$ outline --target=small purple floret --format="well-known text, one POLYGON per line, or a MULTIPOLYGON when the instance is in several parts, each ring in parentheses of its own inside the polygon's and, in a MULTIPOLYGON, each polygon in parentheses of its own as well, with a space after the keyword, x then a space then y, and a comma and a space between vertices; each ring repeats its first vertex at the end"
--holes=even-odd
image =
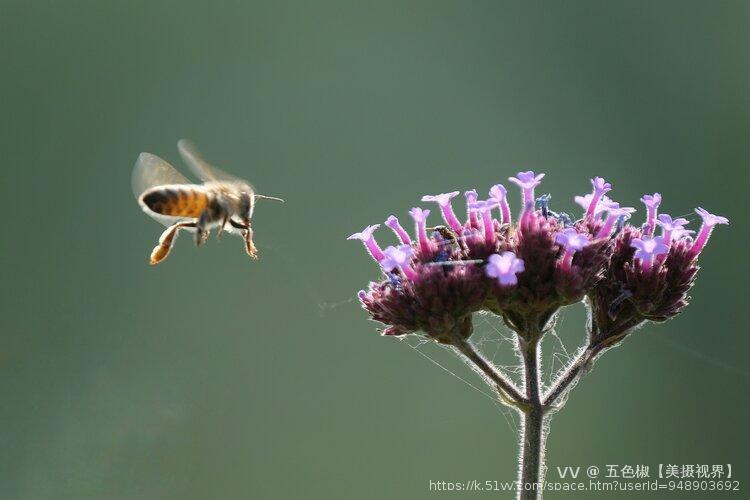
POLYGON ((657 192, 652 195, 645 195, 640 199, 647 206, 647 220, 644 229, 644 235, 650 235, 654 233, 657 211, 662 199, 661 195, 657 192))
POLYGON ((608 215, 604 223, 597 234, 597 238, 604 238, 610 236, 613 227, 620 217, 629 218, 632 213, 636 212, 636 209, 632 207, 620 207, 616 202, 612 205, 617 205, 607 209, 608 215))
POLYGON ((522 189, 524 210, 533 209, 535 199, 534 194, 534 190, 541 182, 542 178, 546 175, 543 173, 535 175, 533 171, 526 171, 524 172, 519 172, 516 177, 509 177, 508 180, 517 185, 522 189))
POLYGON ((634 238, 631 242, 631 246, 636 249, 634 257, 641 260, 643 269, 647 270, 651 268, 656 257, 665 254, 669 251, 669 246, 663 242, 661 238, 648 237, 644 236, 643 238, 634 238))
POLYGON ((602 177, 596 177, 590 180, 593 188, 588 205, 584 208, 586 209, 585 216, 588 217, 593 217, 596 215, 599 203, 605 193, 609 192, 612 188, 611 184, 606 182, 602 177))
POLYGON ((495 242, 494 222, 491 215, 491 211, 497 206, 497 202, 493 199, 474 202, 476 203, 471 203, 470 208, 481 214, 485 240, 486 243, 491 244, 495 242))
POLYGON ((508 251, 499 254, 494 254, 489 256, 485 271, 487 276, 497 279, 500 285, 506 286, 517 284, 517 274, 524 271, 524 260, 517 258, 515 253, 508 251))
MULTIPOLYGON (((620 205, 606 196, 607 195, 602 195, 593 210, 593 216, 596 216, 611 207, 616 206, 620 205)), ((575 196, 574 201, 584 209, 586 214, 592 205, 592 201, 594 198, 594 193, 590 193, 582 196, 575 196)))
POLYGON ((669 246, 675 234, 681 235, 685 233, 682 227, 688 224, 688 220, 684 218, 679 218, 673 219, 669 214, 659 214, 655 223, 662 228, 662 241, 669 246))
POLYGON ((729 220, 725 217, 712 214, 700 207, 699 207, 694 210, 703 219, 703 223, 701 227, 690 251, 695 258, 700 253, 709 239, 714 227, 719 224, 729 224, 729 220))
POLYGON ((373 237, 373 232, 381 225, 377 224, 366 227, 363 231, 350 235, 346 240, 359 240, 363 242, 368 252, 376 262, 380 262, 384 257, 383 252, 373 237))
POLYGON ((416 278, 417 274, 411 267, 411 260, 415 250, 409 245, 401 245, 397 247, 391 246, 387 247, 383 250, 384 258, 379 262, 384 271, 391 272, 396 269, 398 269, 408 278, 412 280, 416 278))
POLYGON ((576 252, 582 250, 585 246, 589 244, 589 240, 585 235, 578 233, 577 229, 570 227, 572 228, 567 228, 557 234, 554 241, 565 249, 563 254, 562 265, 563 269, 570 269, 573 257, 576 252))
POLYGON ((475 210, 471 209, 470 205, 474 203, 478 200, 478 194, 476 190, 472 189, 465 192, 464 194, 466 199, 467 207, 467 212, 469 223, 472 227, 478 227, 478 221, 475 210))
POLYGON ((411 240, 408 234, 401 225, 397 217, 391 214, 385 222, 385 225, 393 230, 403 244, 407 245, 411 245, 411 240))
POLYGON ((489 194, 490 198, 496 201, 500 205, 501 213, 501 224, 511 224, 511 216, 509 204, 507 200, 507 189, 501 184, 496 184, 490 189, 489 194))
POLYGON ((422 197, 421 201, 430 202, 435 202, 439 204, 444 220, 455 232, 460 233, 462 228, 461 224, 454 213, 451 203, 452 198, 459 195, 459 191, 435 195, 426 195, 422 197))
POLYGON ((418 241, 421 251, 426 253, 430 251, 430 246, 426 231, 426 220, 430 213, 430 210, 417 207, 413 207, 409 213, 415 222, 418 241))

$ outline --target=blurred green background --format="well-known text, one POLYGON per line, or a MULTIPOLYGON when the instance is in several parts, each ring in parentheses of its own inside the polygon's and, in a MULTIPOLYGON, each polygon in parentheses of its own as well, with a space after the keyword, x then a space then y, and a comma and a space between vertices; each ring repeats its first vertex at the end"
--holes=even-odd
MULTIPOLYGON (((9 1, 0 2, 0 139, 2 191, 7 220, 2 239, 2 308, 0 318, 0 497, 5 499, 430 498, 429 480, 515 480, 516 438, 512 416, 429 360, 481 388, 480 382, 444 349, 381 338, 352 297, 379 273, 360 245, 344 237, 393 213, 403 216, 421 195, 476 187, 482 192, 521 169, 547 172, 542 191, 553 193, 554 208, 573 211, 572 197, 590 190, 589 178, 600 174, 615 185, 614 198, 636 207, 643 192, 662 192, 664 210, 677 216, 701 205, 733 221, 716 231, 704 255, 692 305, 673 322, 647 326, 597 364, 553 422, 548 447, 549 480, 559 465, 651 464, 733 464, 736 479, 748 481, 748 341, 746 321, 748 280, 746 202, 750 148, 750 4, 743 2, 151 2, 9 1), (198 249, 184 235, 165 264, 150 269, 146 258, 163 228, 140 212, 130 190, 130 171, 139 151, 153 152, 181 167, 174 144, 180 137, 192 137, 212 161, 252 181, 260 192, 287 198, 287 205, 261 204, 254 223, 262 260, 251 263, 237 238, 227 237, 198 249)), ((582 339, 582 307, 563 316, 558 335, 570 352, 582 339)), ((514 363, 488 321, 478 321, 477 334, 495 360, 514 363)), ((605 498, 683 498, 677 494, 611 494, 605 498)), ((599 498, 597 494, 550 494, 546 498, 599 498)))

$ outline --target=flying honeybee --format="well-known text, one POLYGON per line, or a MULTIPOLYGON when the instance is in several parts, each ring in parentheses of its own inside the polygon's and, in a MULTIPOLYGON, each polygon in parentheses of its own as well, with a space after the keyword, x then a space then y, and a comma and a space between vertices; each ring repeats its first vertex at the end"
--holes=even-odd
POLYGON ((206 241, 212 228, 218 228, 217 237, 225 230, 243 237, 247 254, 252 258, 257 258, 257 250, 254 244, 251 223, 256 200, 260 199, 283 200, 278 198, 256 194, 250 183, 226 173, 206 162, 192 143, 185 139, 178 141, 178 149, 183 159, 203 183, 199 184, 192 183, 165 160, 149 153, 140 153, 134 168, 132 179, 134 193, 144 212, 167 227, 150 255, 150 264, 155 265, 167 258, 179 230, 187 230, 195 233, 195 242, 199 246, 206 241))

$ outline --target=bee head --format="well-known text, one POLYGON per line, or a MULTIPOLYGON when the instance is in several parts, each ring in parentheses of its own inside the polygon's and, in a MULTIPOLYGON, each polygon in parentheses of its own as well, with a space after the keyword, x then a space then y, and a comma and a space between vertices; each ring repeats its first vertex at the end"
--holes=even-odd
POLYGON ((254 194, 251 189, 247 189, 242 191, 240 196, 239 205, 239 215, 242 219, 245 224, 249 224, 253 214, 254 208, 255 199, 254 194))

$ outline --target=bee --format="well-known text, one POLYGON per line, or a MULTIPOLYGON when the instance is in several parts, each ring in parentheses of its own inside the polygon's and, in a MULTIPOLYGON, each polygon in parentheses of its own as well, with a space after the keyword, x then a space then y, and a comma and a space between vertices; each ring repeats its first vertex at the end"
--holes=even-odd
POLYGON ((279 198, 257 194, 249 182, 226 173, 206 162, 192 142, 183 139, 178 142, 178 149, 183 160, 201 180, 203 184, 196 184, 191 182, 166 161, 150 153, 141 153, 136 162, 132 177, 133 191, 140 206, 150 217, 167 226, 150 256, 150 264, 155 265, 163 261, 168 255, 180 230, 194 231, 196 245, 200 246, 208 239, 211 229, 217 228, 217 238, 224 231, 242 236, 246 252, 253 259, 257 259, 257 250, 253 242, 253 231, 251 225, 256 200, 266 199, 284 202, 279 198))

